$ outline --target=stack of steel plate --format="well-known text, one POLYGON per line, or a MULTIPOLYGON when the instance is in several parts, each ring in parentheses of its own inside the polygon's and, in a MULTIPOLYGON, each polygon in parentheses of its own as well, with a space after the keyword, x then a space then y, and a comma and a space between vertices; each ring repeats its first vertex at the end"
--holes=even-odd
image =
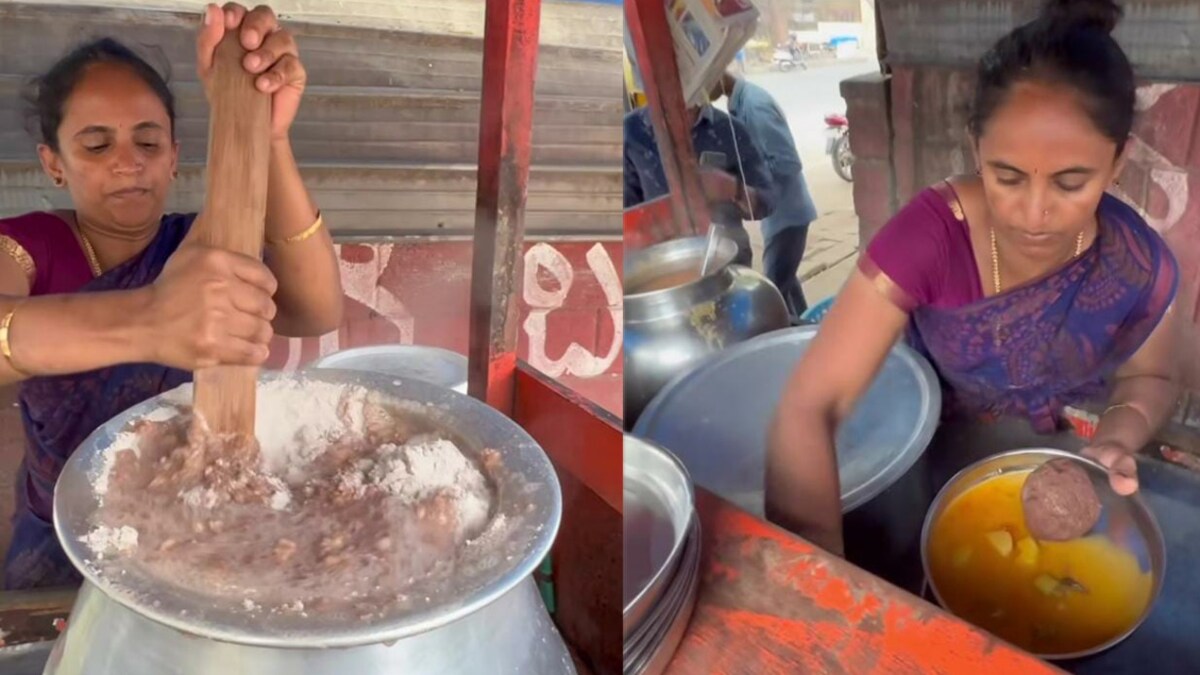
POLYGON ((699 521, 695 512, 693 486, 684 466, 665 449, 627 434, 624 440, 624 544, 623 601, 624 675, 656 675, 663 672, 682 639, 692 613, 698 584, 701 540, 699 521))

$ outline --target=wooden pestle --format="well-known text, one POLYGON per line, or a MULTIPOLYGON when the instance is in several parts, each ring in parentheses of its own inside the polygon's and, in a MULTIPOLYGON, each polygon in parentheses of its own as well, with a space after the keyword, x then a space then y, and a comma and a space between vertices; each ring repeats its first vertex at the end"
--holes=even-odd
MULTIPOLYGON (((195 224, 197 242, 257 258, 261 256, 264 238, 270 143, 270 97, 254 88, 255 76, 244 69, 241 62, 246 53, 236 31, 228 31, 215 51, 210 94, 210 120, 207 165, 207 188, 203 210, 195 224)), ((212 432, 254 435, 258 367, 220 365, 195 371, 194 410, 212 432)))

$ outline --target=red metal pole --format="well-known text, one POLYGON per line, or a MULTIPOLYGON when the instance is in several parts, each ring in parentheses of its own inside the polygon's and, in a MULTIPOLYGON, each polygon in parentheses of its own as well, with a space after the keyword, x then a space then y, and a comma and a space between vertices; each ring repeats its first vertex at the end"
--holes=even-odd
POLYGON ((642 214, 628 212, 625 221, 625 243, 636 247, 682 236, 706 233, 710 223, 707 206, 698 173, 698 165, 691 140, 692 121, 686 107, 664 0, 626 0, 624 4, 626 19, 644 86, 654 133, 670 191, 670 219, 666 219, 661 208, 642 214))
POLYGON ((515 389, 518 311, 518 298, 523 270, 524 211, 531 156, 532 123, 541 0, 488 0, 486 7, 476 202, 469 335, 469 394, 511 416, 515 389))

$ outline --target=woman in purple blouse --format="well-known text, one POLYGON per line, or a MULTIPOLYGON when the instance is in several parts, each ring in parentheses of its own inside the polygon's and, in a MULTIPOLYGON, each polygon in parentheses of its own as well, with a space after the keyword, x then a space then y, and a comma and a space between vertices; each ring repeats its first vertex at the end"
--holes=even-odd
POLYGON ((40 134, 38 149, 45 171, 56 186, 70 194, 72 210, 34 212, 0 220, 0 384, 17 384, 27 448, 17 478, 13 538, 5 559, 4 584, 8 590, 69 584, 81 579, 58 544, 51 522, 54 487, 66 460, 91 432, 121 411, 189 380, 194 369, 219 363, 259 365, 266 360, 271 335, 320 335, 340 323, 342 296, 333 244, 304 186, 288 140, 306 80, 294 39, 266 6, 248 11, 231 2, 222 8, 209 4, 198 21, 197 52, 201 82, 208 84, 215 48, 227 31, 236 31, 248 53, 243 63, 272 104, 265 261, 205 247, 189 235, 197 215, 164 213, 178 158, 174 99, 163 77, 127 47, 107 37, 76 48, 35 81, 29 103, 40 134))
POLYGON ((1126 494, 1138 489, 1133 456, 1169 416, 1179 390, 1174 382, 1174 300, 1179 270, 1165 243, 1132 208, 1105 192, 1121 172, 1134 115, 1135 81, 1129 61, 1110 34, 1122 12, 1111 0, 1049 0, 1040 17, 1003 37, 979 62, 970 130, 978 169, 974 175, 953 178, 922 191, 874 237, 783 394, 770 434, 767 477, 767 515, 831 551, 842 553, 841 508, 833 440, 837 428, 875 376, 896 339, 902 335, 933 363, 943 386, 947 414, 961 418, 1023 418, 1042 434, 1059 430, 1065 405, 1107 398, 1108 407, 1086 452, 1109 468, 1113 489, 1126 494))

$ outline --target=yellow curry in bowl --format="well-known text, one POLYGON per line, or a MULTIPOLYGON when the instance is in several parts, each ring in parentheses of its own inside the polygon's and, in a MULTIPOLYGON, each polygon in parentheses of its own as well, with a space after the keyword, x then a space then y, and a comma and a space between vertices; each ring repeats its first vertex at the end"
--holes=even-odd
POLYGON ((1140 619, 1150 602, 1155 582, 1152 572, 1143 571, 1136 556, 1100 534, 1065 542, 1038 542, 1025 529, 1020 490, 1030 471, 1002 473, 967 489, 950 502, 931 527, 927 553, 930 577, 944 606, 954 614, 1032 653, 1052 657, 1091 650, 1123 634, 1140 619))

